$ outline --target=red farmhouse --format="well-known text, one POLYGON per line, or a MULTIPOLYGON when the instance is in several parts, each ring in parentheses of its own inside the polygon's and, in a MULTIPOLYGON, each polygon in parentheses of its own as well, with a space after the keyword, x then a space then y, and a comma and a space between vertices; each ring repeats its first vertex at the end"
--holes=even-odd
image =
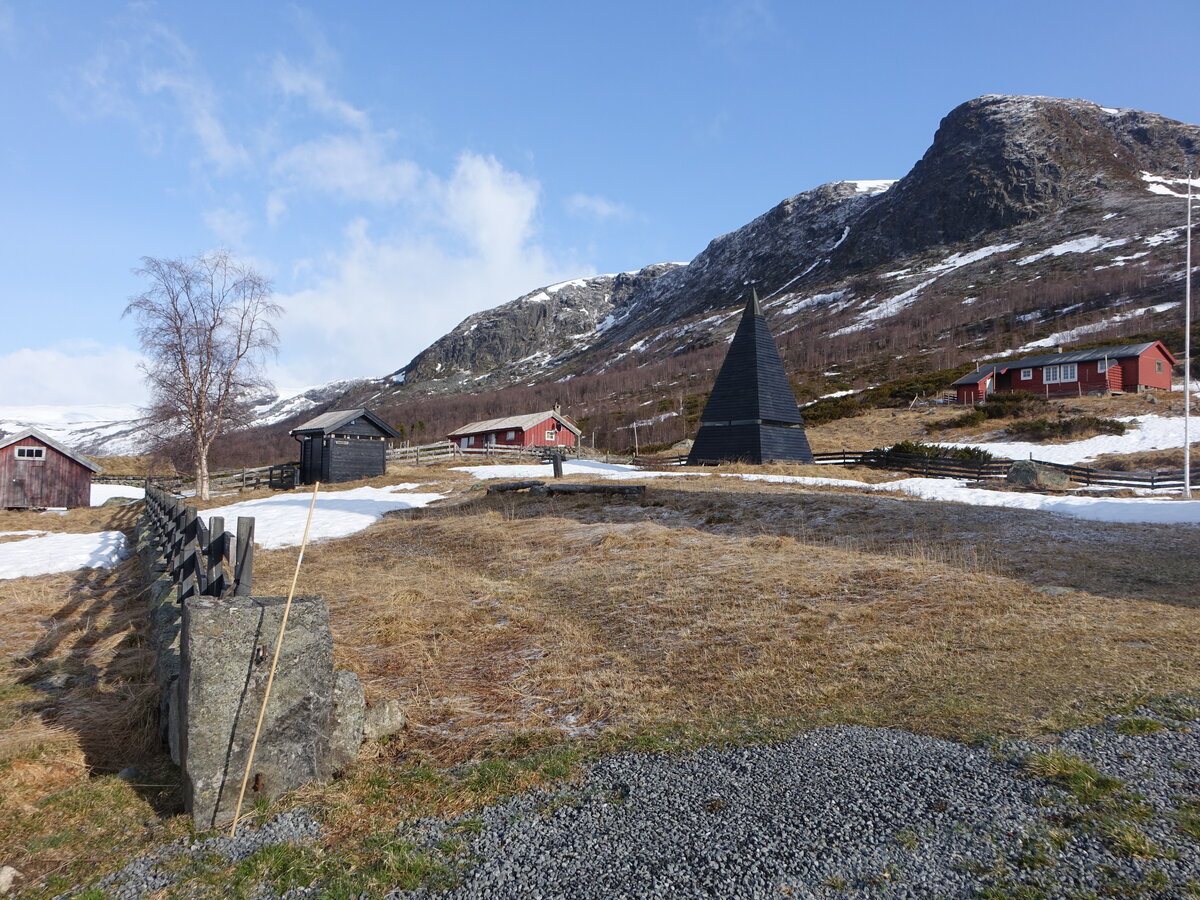
POLYGON ((505 418, 500 418, 470 423, 452 432, 448 437, 463 449, 495 447, 576 447, 581 431, 556 408, 552 410, 505 418))
POLYGON ((1147 343, 1107 347, 1043 355, 985 365, 954 383, 958 403, 969 404, 985 399, 989 394, 1019 391, 1027 391, 1049 397, 1070 396, 1100 392, 1140 392, 1151 389, 1170 390, 1175 358, 1160 341, 1147 343))
POLYGON ((92 474, 101 471, 97 465, 34 429, 27 429, 0 441, 0 508, 68 508, 89 506, 92 474))

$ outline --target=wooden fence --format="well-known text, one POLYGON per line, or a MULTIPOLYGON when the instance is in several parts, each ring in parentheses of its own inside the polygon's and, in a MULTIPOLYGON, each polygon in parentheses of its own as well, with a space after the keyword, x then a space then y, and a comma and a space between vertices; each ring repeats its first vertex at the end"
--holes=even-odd
POLYGON ((578 448, 570 447, 516 447, 499 445, 488 447, 473 447, 463 448, 455 441, 443 441, 420 446, 394 448, 388 451, 387 456, 388 460, 415 465, 429 465, 439 462, 478 459, 509 459, 529 461, 539 461, 547 458, 552 451, 559 451, 566 455, 578 455, 578 448))
MULTIPOLYGON (((814 463, 820 465, 864 466, 895 470, 921 476, 977 480, 1006 478, 1014 462, 1010 459, 979 460, 890 453, 884 448, 865 451, 846 451, 814 453, 814 463)), ((1184 470, 1142 473, 1105 470, 1075 465, 1067 465, 1034 460, 1038 464, 1064 471, 1072 481, 1084 486, 1103 486, 1150 489, 1154 490, 1183 488, 1184 470)), ((686 465, 687 456, 641 456, 634 459, 635 464, 648 468, 686 465)), ((1200 471, 1193 471, 1191 486, 1200 486, 1200 471)))
POLYGON ((178 598, 180 602, 192 596, 249 596, 252 588, 254 548, 254 517, 238 517, 236 534, 226 531, 223 517, 212 517, 206 525, 196 510, 158 487, 149 484, 146 493, 146 510, 151 523, 155 548, 167 561, 172 581, 178 588, 178 598))

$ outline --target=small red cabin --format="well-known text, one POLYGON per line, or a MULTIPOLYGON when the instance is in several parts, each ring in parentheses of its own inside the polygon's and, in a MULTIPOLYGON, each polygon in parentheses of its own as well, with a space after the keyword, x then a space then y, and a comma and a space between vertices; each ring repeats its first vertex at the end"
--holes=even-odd
POLYGON ((479 421, 467 424, 447 436, 465 450, 493 447, 556 447, 569 448, 576 447, 581 431, 556 408, 552 410, 511 417, 479 421))
POLYGON ((1056 353, 985 365, 955 382, 958 404, 970 404, 984 400, 989 394, 1025 391, 1049 397, 1077 396, 1088 393, 1117 392, 1142 392, 1148 390, 1170 390, 1172 385, 1172 369, 1177 360, 1160 341, 1148 343, 1095 348, 1087 350, 1056 353))
POLYGON ((91 502, 91 477, 101 469, 90 461, 35 429, 27 429, 0 441, 0 508, 68 508, 89 506, 91 502))

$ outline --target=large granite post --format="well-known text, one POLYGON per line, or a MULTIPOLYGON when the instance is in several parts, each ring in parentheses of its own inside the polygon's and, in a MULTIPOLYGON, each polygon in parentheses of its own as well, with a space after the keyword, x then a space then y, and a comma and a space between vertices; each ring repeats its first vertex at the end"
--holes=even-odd
MULTIPOLYGON (((180 744, 186 806, 200 828, 216 827, 231 822, 263 697, 286 600, 280 597, 191 597, 183 605, 179 700, 180 744)), ((333 659, 327 608, 321 597, 303 597, 294 599, 247 789, 244 810, 261 797, 272 798, 307 783, 329 780, 339 761, 331 739, 339 718, 335 711, 333 659)))

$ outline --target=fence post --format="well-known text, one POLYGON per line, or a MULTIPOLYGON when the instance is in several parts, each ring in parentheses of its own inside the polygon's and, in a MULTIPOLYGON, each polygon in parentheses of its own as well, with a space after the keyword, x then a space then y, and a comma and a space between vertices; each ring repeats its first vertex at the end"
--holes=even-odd
POLYGON ((254 525, 255 521, 253 517, 238 517, 237 526, 236 570, 235 575, 234 593, 238 596, 250 596, 252 588, 253 571, 254 535, 254 525))
POLYGON ((208 570, 208 594, 219 598, 224 591, 226 580, 224 566, 224 560, 225 556, 224 545, 225 530, 223 517, 211 517, 209 521, 209 543, 206 551, 208 570))

